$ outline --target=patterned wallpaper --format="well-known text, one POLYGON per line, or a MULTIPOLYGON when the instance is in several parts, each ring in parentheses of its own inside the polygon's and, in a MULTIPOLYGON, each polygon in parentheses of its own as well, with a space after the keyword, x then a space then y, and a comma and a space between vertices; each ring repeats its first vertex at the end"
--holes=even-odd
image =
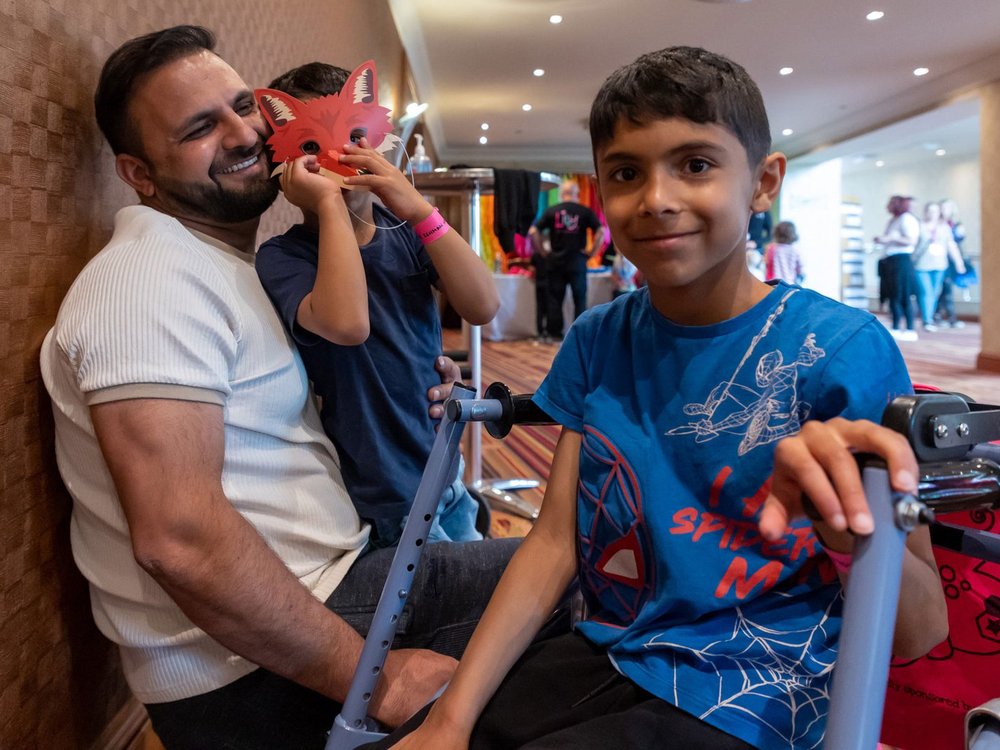
MULTIPOLYGON (((97 632, 90 614, 86 582, 73 566, 68 537, 70 501, 56 472, 51 415, 37 365, 39 347, 66 290, 79 270, 109 237, 115 210, 136 200, 114 173, 113 158, 94 125, 92 96, 99 69, 107 55, 128 38, 178 23, 199 23, 216 31, 221 53, 252 85, 262 85, 291 66, 318 59, 350 67, 372 56, 378 65, 382 98, 398 108, 405 60, 386 2, 298 0, 281 2, 210 0, 0 0, 0 415, 0 697, 0 748, 90 748, 129 698, 113 647, 97 632)), ((295 215, 287 204, 270 210, 260 232, 266 237, 284 228, 295 215)))

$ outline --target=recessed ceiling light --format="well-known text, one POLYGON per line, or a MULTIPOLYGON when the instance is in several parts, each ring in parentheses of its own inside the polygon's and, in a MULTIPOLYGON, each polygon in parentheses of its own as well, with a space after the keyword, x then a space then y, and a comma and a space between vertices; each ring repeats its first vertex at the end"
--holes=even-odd
POLYGON ((481 129, 484 131, 489 130, 489 123, 483 122, 481 125, 481 129))
POLYGON ((531 111, 532 109, 532 105, 527 103, 526 103, 522 105, 522 110, 526 112, 531 111))
POLYGON ((536 77, 541 77, 545 75, 545 70, 540 68, 537 68, 533 70, 533 75, 536 77))
POLYGON ((479 138, 479 143, 483 145, 487 144, 488 140, 488 138, 484 135, 479 138))
POLYGON ((789 136, 793 134, 794 130, 790 128, 786 128, 782 130, 782 135, 785 136, 789 136))
POLYGON ((870 21, 874 21, 879 20, 883 18, 885 14, 883 11, 873 10, 866 15, 866 19, 870 21))
POLYGON ((935 151, 936 156, 943 156, 947 153, 945 149, 941 148, 940 148, 935 151))
POLYGON ((791 67, 786 67, 779 68, 779 74, 783 76, 790 75, 795 70, 791 67))
POLYGON ((913 70, 913 75, 918 77, 923 76, 929 73, 929 69, 925 67, 918 67, 913 70))
POLYGON ((549 21, 552 24, 560 24, 563 20, 562 16, 557 14, 550 16, 549 21))
POLYGON ((878 160, 875 162, 875 166, 879 168, 883 167, 886 163, 882 160, 878 160))

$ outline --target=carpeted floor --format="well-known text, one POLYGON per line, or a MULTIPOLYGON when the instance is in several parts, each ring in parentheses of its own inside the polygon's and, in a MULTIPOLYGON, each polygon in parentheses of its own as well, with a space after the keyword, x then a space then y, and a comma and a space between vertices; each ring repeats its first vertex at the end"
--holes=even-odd
MULTIPOLYGON (((980 329, 977 323, 968 323, 963 329, 945 329, 932 333, 921 333, 918 341, 899 343, 913 381, 964 393, 981 402, 992 403, 1000 402, 1000 374, 976 370, 975 363, 979 351, 980 329)), ((520 491, 520 495, 530 502, 540 505, 559 428, 555 426, 525 426, 515 427, 504 441, 496 441, 483 431, 483 478, 518 477, 539 479, 541 483, 539 489, 520 491)), ((530 340, 502 342, 482 341, 483 388, 497 380, 504 382, 515 393, 532 393, 543 379, 558 348, 558 344, 545 344, 530 340)), ((502 513, 494 513, 493 532, 499 536, 520 535, 527 532, 528 522, 502 513)), ((445 330, 445 349, 460 349, 463 345, 460 331, 445 330)))

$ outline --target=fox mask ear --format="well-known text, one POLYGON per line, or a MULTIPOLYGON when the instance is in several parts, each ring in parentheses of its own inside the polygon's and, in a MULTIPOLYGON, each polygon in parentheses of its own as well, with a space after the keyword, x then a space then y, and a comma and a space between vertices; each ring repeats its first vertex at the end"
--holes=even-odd
POLYGON ((304 103, 287 93, 271 89, 254 89, 254 94, 261 112, 270 126, 272 130, 276 131, 286 126, 299 117, 304 103))
POLYGON ((349 99, 353 105, 378 105, 377 76, 374 61, 370 60, 363 63, 354 70, 339 93, 343 100, 345 93, 349 93, 349 99))

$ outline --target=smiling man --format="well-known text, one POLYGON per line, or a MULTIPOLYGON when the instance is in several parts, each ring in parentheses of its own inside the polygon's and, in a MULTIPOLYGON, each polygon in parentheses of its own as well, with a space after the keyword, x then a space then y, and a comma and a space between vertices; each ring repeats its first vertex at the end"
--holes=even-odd
MULTIPOLYGON (((118 175, 139 195, 140 203, 118 211, 113 238, 83 270, 68 293, 40 354, 43 376, 53 402, 59 468, 74 501, 71 535, 75 560, 90 583, 93 613, 102 632, 119 645, 126 678, 167 748, 321 748, 357 664, 366 617, 373 611, 393 550, 363 554, 368 536, 344 488, 337 457, 319 422, 300 359, 253 271, 253 249, 259 217, 277 196, 262 149, 266 131, 251 91, 234 70, 213 52, 214 36, 202 27, 180 26, 130 40, 104 66, 94 101, 98 122, 114 151, 118 175), (336 612, 352 614, 350 625, 336 612)), ((451 675, 458 655, 512 549, 504 540, 463 545, 434 544, 412 589, 409 614, 396 645, 385 664, 385 679, 369 705, 373 716, 392 726, 420 707, 451 675), (431 607, 420 606, 428 580, 433 580, 431 607)))

